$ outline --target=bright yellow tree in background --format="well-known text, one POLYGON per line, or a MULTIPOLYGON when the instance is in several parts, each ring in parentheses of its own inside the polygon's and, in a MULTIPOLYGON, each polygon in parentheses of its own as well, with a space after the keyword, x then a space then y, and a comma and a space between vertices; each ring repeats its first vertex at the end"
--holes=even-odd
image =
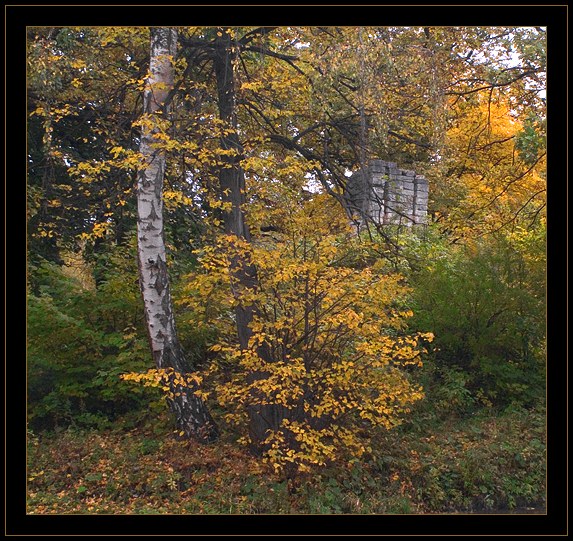
MULTIPOLYGON (((437 220, 445 224, 456 237, 469 238, 495 232, 505 228, 511 231, 517 226, 529 228, 540 219, 544 219, 546 196, 546 155, 544 146, 540 141, 532 153, 526 154, 523 150, 525 138, 532 129, 528 120, 520 118, 512 109, 508 100, 500 96, 476 96, 452 106, 455 117, 446 134, 445 151, 439 162, 434 164, 429 174, 433 182, 433 197, 437 220)), ((536 134, 536 139, 542 141, 541 136, 536 134)))

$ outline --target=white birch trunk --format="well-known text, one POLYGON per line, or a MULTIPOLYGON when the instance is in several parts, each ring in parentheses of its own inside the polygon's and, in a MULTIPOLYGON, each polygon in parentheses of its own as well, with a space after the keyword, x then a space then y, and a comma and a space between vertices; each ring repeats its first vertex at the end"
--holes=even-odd
MULTIPOLYGON (((138 173, 137 193, 138 213, 137 231, 140 286, 144 302, 145 315, 150 345, 156 368, 172 368, 181 374, 185 369, 185 358, 177 337, 171 298, 164 239, 163 204, 162 194, 166 160, 164 152, 156 147, 158 129, 155 125, 157 120, 166 119, 169 107, 167 100, 174 84, 173 61, 176 55, 177 31, 171 28, 153 28, 151 32, 150 74, 144 93, 144 112, 149 118, 142 125, 140 151, 145 160, 145 164, 138 173)), ((169 401, 176 418, 178 429, 184 431, 187 436, 203 440, 213 440, 217 435, 217 429, 202 400, 192 393, 193 389, 184 389, 172 383, 172 392, 180 393, 169 401)))

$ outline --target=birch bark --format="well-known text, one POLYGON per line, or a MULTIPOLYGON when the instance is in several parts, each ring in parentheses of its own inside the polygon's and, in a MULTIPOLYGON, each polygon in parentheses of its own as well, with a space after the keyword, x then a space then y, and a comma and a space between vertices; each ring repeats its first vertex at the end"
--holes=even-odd
MULTIPOLYGON (((177 30, 170 28, 151 27, 150 73, 144 93, 144 120, 141 133, 140 152, 146 162, 138 173, 137 192, 138 216, 137 227, 139 274, 149 341, 155 366, 162 369, 171 368, 180 373, 185 371, 185 357, 177 336, 174 318, 166 259, 163 218, 163 201, 162 194, 166 160, 165 154, 157 145, 158 135, 161 131, 161 124, 165 125, 170 107, 169 95, 174 83, 173 61, 176 55, 177 41, 177 30)), ((218 435, 218 430, 204 402, 192 392, 196 389, 185 387, 171 381, 172 398, 168 399, 176 420, 178 430, 183 431, 187 437, 205 441, 213 441, 218 435)))

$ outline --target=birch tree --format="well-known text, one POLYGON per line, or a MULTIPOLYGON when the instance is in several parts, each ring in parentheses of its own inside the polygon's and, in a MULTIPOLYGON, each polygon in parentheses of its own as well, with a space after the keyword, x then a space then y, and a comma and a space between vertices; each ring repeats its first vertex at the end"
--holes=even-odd
POLYGON ((140 152, 146 164, 138 172, 137 191, 138 214, 137 227, 140 285, 145 307, 145 315, 150 345, 156 367, 167 375, 166 383, 169 388, 168 401, 176 419, 177 427, 182 435, 204 441, 210 441, 218 437, 218 430, 203 400, 193 392, 197 390, 197 385, 189 385, 189 379, 182 376, 186 365, 183 351, 177 337, 167 268, 164 235, 162 192, 166 161, 165 154, 159 143, 168 122, 167 118, 174 84, 173 62, 176 54, 177 40, 177 30, 170 28, 160 28, 152 27, 151 33, 150 73, 144 93, 144 117, 142 123, 140 152))

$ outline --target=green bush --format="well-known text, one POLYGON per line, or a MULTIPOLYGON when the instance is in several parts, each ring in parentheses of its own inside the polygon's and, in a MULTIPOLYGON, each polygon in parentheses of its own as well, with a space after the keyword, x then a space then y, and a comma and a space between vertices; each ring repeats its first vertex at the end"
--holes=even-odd
MULTIPOLYGON (((104 428, 119 416, 136 422, 151 409, 165 407, 160 392, 156 389, 134 386, 121 380, 119 375, 129 372, 143 372, 150 368, 152 362, 144 322, 144 310, 139 289, 135 237, 126 245, 105 244, 97 254, 67 254, 68 266, 42 260, 30 262, 28 271, 27 332, 28 419, 34 429, 62 427, 72 424, 82 427, 104 428)), ((173 294, 176 304, 179 338, 187 354, 188 368, 198 367, 208 355, 207 348, 212 339, 208 332, 197 329, 192 315, 176 302, 182 294, 183 271, 189 270, 180 264, 173 281, 173 294)))
POLYGON ((430 387, 439 390, 435 397, 446 406, 466 408, 474 401, 484 404, 505 407, 512 403, 532 406, 545 392, 545 247, 544 230, 521 232, 510 237, 502 236, 484 238, 461 246, 449 245, 434 238, 424 246, 421 242, 417 247, 422 265, 409 276, 414 289, 412 328, 433 332, 435 336, 433 352, 427 363, 434 379, 430 387))
POLYGON ((85 285, 76 275, 53 263, 44 262, 30 269, 27 314, 28 416, 32 427, 36 429, 70 425, 103 427, 119 415, 136 410, 142 412, 149 409, 149 403, 160 398, 147 389, 135 389, 120 380, 119 374, 131 371, 142 371, 150 367, 147 341, 142 323, 143 313, 137 283, 133 277, 138 274, 128 249, 117 247, 110 260, 105 278, 96 289, 85 285))

